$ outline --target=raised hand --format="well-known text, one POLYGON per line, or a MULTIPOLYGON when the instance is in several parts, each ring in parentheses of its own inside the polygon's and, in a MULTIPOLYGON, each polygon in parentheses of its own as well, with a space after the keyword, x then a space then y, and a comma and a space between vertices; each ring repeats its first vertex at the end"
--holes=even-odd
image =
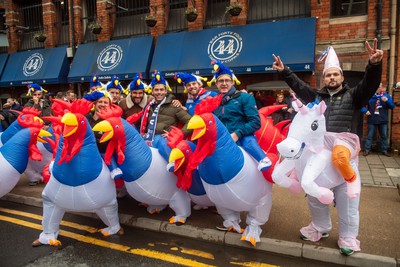
POLYGON ((276 61, 272 64, 272 68, 278 71, 278 72, 282 72, 284 69, 284 65, 280 58, 280 56, 277 56, 273 54, 272 55, 275 60, 276 61))
POLYGON ((369 54, 369 59, 370 63, 374 64, 375 63, 381 62, 383 58, 383 51, 379 49, 377 49, 377 41, 376 37, 373 41, 373 49, 370 45, 368 41, 365 42, 366 48, 369 54))

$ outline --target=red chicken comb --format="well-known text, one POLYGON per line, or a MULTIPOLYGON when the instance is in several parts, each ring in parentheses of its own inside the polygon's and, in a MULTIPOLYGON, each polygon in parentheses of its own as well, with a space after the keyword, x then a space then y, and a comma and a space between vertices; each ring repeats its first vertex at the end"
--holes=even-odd
POLYGON ((136 123, 140 118, 141 120, 141 117, 144 112, 144 110, 143 110, 138 113, 136 113, 128 117, 126 120, 128 122, 131 124, 132 124, 136 123))
POLYGON ((54 124, 61 125, 62 125, 61 120, 62 116, 44 116, 40 117, 44 120, 47 120, 54 124))
POLYGON ((42 128, 44 124, 44 122, 38 119, 37 118, 36 120, 34 116, 19 116, 17 119, 19 124, 24 128, 33 127, 42 128))
POLYGON ((204 100, 199 103, 195 108, 195 114, 199 115, 212 112, 217 108, 218 108, 221 102, 222 98, 222 94, 219 95, 215 97, 208 97, 204 100))
MULTIPOLYGON (((78 113, 84 115, 85 115, 88 113, 89 113, 93 106, 93 102, 89 101, 85 99, 78 99, 72 103, 69 110, 73 113, 78 113)), ((66 101, 65 103, 67 103, 66 101)))
POLYGON ((113 104, 111 104, 111 105, 103 110, 102 110, 97 113, 99 117, 106 120, 107 119, 114 117, 121 117, 123 113, 122 109, 117 105, 113 104))
POLYGON ((168 141, 167 144, 169 147, 174 148, 184 139, 184 135, 181 129, 177 128, 178 127, 170 126, 171 130, 168 132, 167 137, 166 137, 168 141))
POLYGON ((23 115, 28 115, 39 116, 41 113, 41 111, 33 107, 25 107, 24 109, 23 107, 22 113, 19 114, 23 115))

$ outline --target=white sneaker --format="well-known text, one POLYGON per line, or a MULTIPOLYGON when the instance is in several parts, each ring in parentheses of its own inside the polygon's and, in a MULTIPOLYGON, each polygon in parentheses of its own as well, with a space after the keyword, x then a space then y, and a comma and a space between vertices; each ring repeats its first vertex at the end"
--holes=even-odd
POLYGON ((266 171, 267 170, 271 167, 272 163, 268 157, 267 157, 263 158, 263 159, 259 161, 258 166, 258 170, 262 172, 262 171, 266 171))
POLYGON ((171 162, 166 165, 166 170, 169 172, 174 172, 175 162, 173 162, 175 161, 171 162))

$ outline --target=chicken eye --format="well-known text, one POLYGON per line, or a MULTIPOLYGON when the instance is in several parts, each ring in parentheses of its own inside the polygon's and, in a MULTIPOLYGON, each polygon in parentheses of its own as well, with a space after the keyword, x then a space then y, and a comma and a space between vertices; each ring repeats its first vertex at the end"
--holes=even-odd
POLYGON ((318 126, 318 121, 316 120, 311 124, 311 128, 314 132, 315 131, 317 130, 319 125, 318 126))
POLYGON ((114 128, 119 129, 119 125, 115 125, 117 126, 114 128))
POLYGON ((84 121, 81 121, 81 125, 84 125, 84 121))

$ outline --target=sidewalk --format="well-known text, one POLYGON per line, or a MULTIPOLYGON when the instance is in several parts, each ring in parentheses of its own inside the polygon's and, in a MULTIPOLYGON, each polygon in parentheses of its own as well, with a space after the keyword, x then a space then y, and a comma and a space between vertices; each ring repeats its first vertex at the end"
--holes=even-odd
MULTIPOLYGON (((159 214, 153 215, 148 214, 145 209, 129 196, 119 200, 120 219, 122 224, 156 231, 169 233, 214 242, 264 251, 351 266, 400 266, 400 197, 395 186, 400 175, 400 158, 381 156, 374 153, 366 157, 360 156, 360 162, 359 166, 363 184, 360 207, 360 227, 359 238, 362 251, 349 257, 341 256, 337 247, 338 229, 337 213, 335 207, 331 208, 333 228, 329 237, 315 243, 299 240, 299 229, 309 224, 310 216, 304 194, 296 196, 291 194, 288 190, 277 186, 273 186, 273 205, 269 220, 262 228, 262 240, 254 249, 248 242, 240 241, 240 235, 233 233, 227 233, 216 230, 215 226, 221 223, 222 219, 213 209, 197 211, 193 210, 191 216, 185 225, 179 227, 168 223, 168 219, 174 214, 169 208, 159 214)), ((29 186, 24 175, 12 192, 1 199, 37 206, 42 206, 41 195, 44 185, 29 186)), ((245 217, 242 213, 242 227, 245 227, 245 217)), ((89 214, 84 214, 88 216, 96 216, 89 214)))

